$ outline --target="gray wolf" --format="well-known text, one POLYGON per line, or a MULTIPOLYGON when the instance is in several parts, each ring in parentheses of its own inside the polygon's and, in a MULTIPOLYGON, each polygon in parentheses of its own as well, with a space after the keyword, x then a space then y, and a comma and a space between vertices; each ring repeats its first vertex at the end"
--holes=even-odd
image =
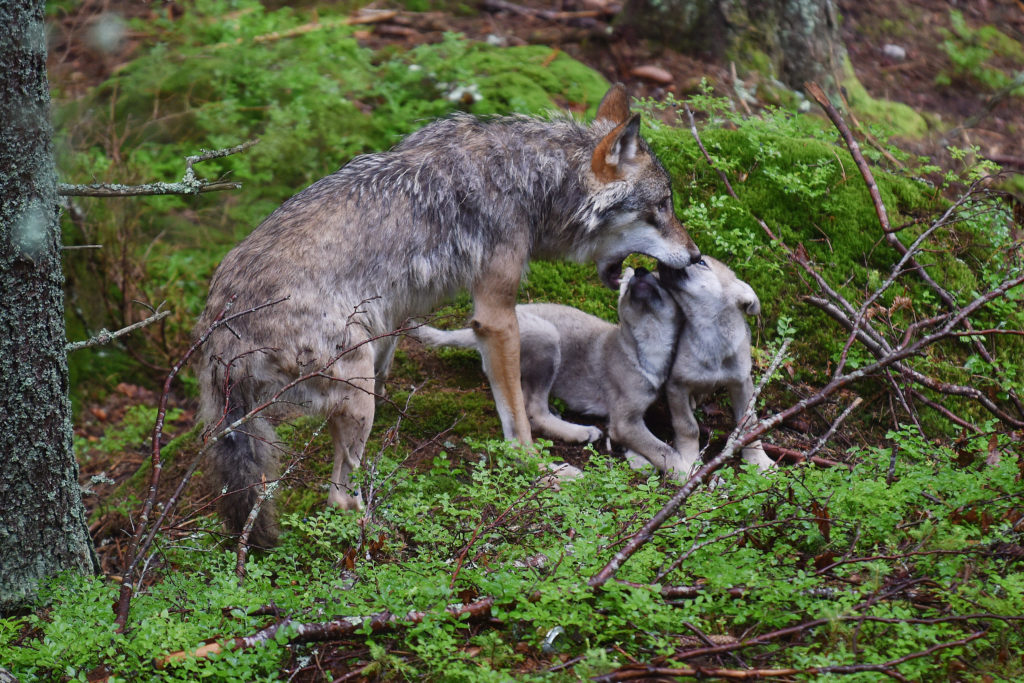
MULTIPOLYGON (((214 274, 205 311, 198 320, 195 334, 202 335, 230 302, 234 314, 284 297, 288 300, 235 319, 212 332, 199 352, 200 418, 213 431, 236 422, 301 375, 316 374, 279 397, 290 406, 326 417, 335 450, 328 503, 350 509, 362 507, 349 475, 359 464, 373 423, 375 391, 380 391, 394 353, 396 331, 409 316, 424 315, 462 289, 473 295, 472 328, 479 339, 505 438, 530 443, 531 435, 520 384, 518 324, 514 309, 518 287, 531 258, 594 261, 604 284, 618 286, 623 258, 639 251, 677 268, 699 259, 699 251, 674 214, 669 176, 639 134, 640 115, 631 113, 625 90, 620 84, 607 91, 590 126, 565 118, 539 119, 521 116, 481 119, 462 114, 438 120, 411 134, 390 151, 363 155, 287 200, 226 256, 214 274)), ((262 482, 276 478, 273 410, 267 410, 213 445, 213 477, 222 490, 221 513, 230 531, 241 530, 262 482)), ((249 538, 255 545, 267 545, 277 538, 271 509, 265 505, 249 538)))
MULTIPOLYGON (((623 273, 618 304, 618 326, 569 306, 547 303, 516 305, 520 336, 521 380, 528 418, 533 432, 570 442, 591 442, 601 437, 601 429, 568 422, 550 412, 549 396, 561 399, 572 412, 608 419, 610 439, 642 455, 661 472, 679 463, 677 453, 651 433, 644 422, 644 412, 658 397, 672 367, 676 338, 682 320, 677 306, 653 273, 641 268, 623 273)), ((480 340, 467 328, 447 332, 424 325, 410 334, 431 346, 480 348, 480 340)))
MULTIPOLYGON (((662 283, 680 307, 684 320, 677 342, 674 362, 666 384, 666 393, 674 434, 674 445, 681 457, 680 476, 690 473, 699 457, 699 429, 692 410, 696 396, 708 394, 720 388, 726 388, 731 400, 734 419, 738 424, 743 417, 754 391, 751 374, 750 331, 745 317, 760 314, 760 302, 753 289, 722 262, 706 255, 696 263, 682 270, 663 264, 659 264, 659 275, 662 283)), ((743 459, 764 470, 775 464, 765 453, 759 440, 743 448, 743 459)), ((748 425, 757 420, 752 410, 748 425)))

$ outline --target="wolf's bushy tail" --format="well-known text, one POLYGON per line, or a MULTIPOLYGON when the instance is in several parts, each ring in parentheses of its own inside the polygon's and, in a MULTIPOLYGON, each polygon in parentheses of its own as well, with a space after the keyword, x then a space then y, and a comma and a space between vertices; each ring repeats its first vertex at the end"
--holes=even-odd
MULTIPOLYGON (((274 454, 275 432, 266 418, 257 415, 217 441, 211 451, 213 481, 218 488, 213 494, 218 497, 218 509, 228 531, 235 534, 240 534, 264 487, 278 478, 278 463, 274 454)), ((249 543, 257 547, 270 547, 276 543, 279 532, 273 502, 269 498, 264 500, 249 536, 249 543)), ((217 433, 238 421, 252 409, 251 401, 237 401, 233 394, 232 404, 224 418, 216 429, 217 433)))
POLYGON ((477 337, 471 328, 465 328, 448 331, 441 330, 427 325, 422 325, 409 332, 410 335, 427 345, 433 347, 444 346, 477 349, 477 337))

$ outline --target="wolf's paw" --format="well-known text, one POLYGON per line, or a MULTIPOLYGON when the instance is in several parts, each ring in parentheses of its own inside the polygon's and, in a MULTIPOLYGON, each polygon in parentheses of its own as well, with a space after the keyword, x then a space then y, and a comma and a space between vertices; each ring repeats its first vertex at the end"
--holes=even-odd
POLYGON ((352 510, 359 511, 363 510, 363 504, 361 496, 357 491, 354 495, 344 491, 335 486, 331 486, 328 496, 328 505, 336 507, 345 510, 352 510))
POLYGON ((604 435, 601 429, 595 426, 589 426, 585 428, 585 437, 584 441, 587 443, 593 443, 598 441, 604 435))
POLYGON ((777 463, 770 458, 760 446, 748 447, 742 450, 742 457, 745 462, 755 464, 761 472, 778 469, 777 463))

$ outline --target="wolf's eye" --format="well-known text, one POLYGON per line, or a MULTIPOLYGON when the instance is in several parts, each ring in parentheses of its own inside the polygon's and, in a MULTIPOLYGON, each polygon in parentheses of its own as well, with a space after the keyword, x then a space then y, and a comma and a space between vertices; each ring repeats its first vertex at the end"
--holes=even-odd
POLYGON ((708 265, 705 259, 701 258, 697 263, 699 265, 704 267, 708 267, 708 265))

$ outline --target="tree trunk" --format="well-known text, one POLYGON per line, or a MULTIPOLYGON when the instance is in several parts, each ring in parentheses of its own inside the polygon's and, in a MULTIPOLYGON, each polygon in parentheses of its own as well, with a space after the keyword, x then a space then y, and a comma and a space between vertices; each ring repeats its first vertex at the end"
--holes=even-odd
POLYGON ((0 614, 30 603, 42 579, 64 570, 91 571, 91 549, 72 444, 63 300, 63 288, 55 170, 51 146, 43 1, 0 2, 0 109, 0 258, 0 501, 0 614))
POLYGON ((804 81, 815 80, 828 90, 835 88, 836 77, 843 78, 846 52, 840 37, 836 8, 833 0, 627 0, 618 21, 620 26, 682 52, 735 62, 741 69, 752 68, 777 78, 793 89, 802 90, 804 81))

